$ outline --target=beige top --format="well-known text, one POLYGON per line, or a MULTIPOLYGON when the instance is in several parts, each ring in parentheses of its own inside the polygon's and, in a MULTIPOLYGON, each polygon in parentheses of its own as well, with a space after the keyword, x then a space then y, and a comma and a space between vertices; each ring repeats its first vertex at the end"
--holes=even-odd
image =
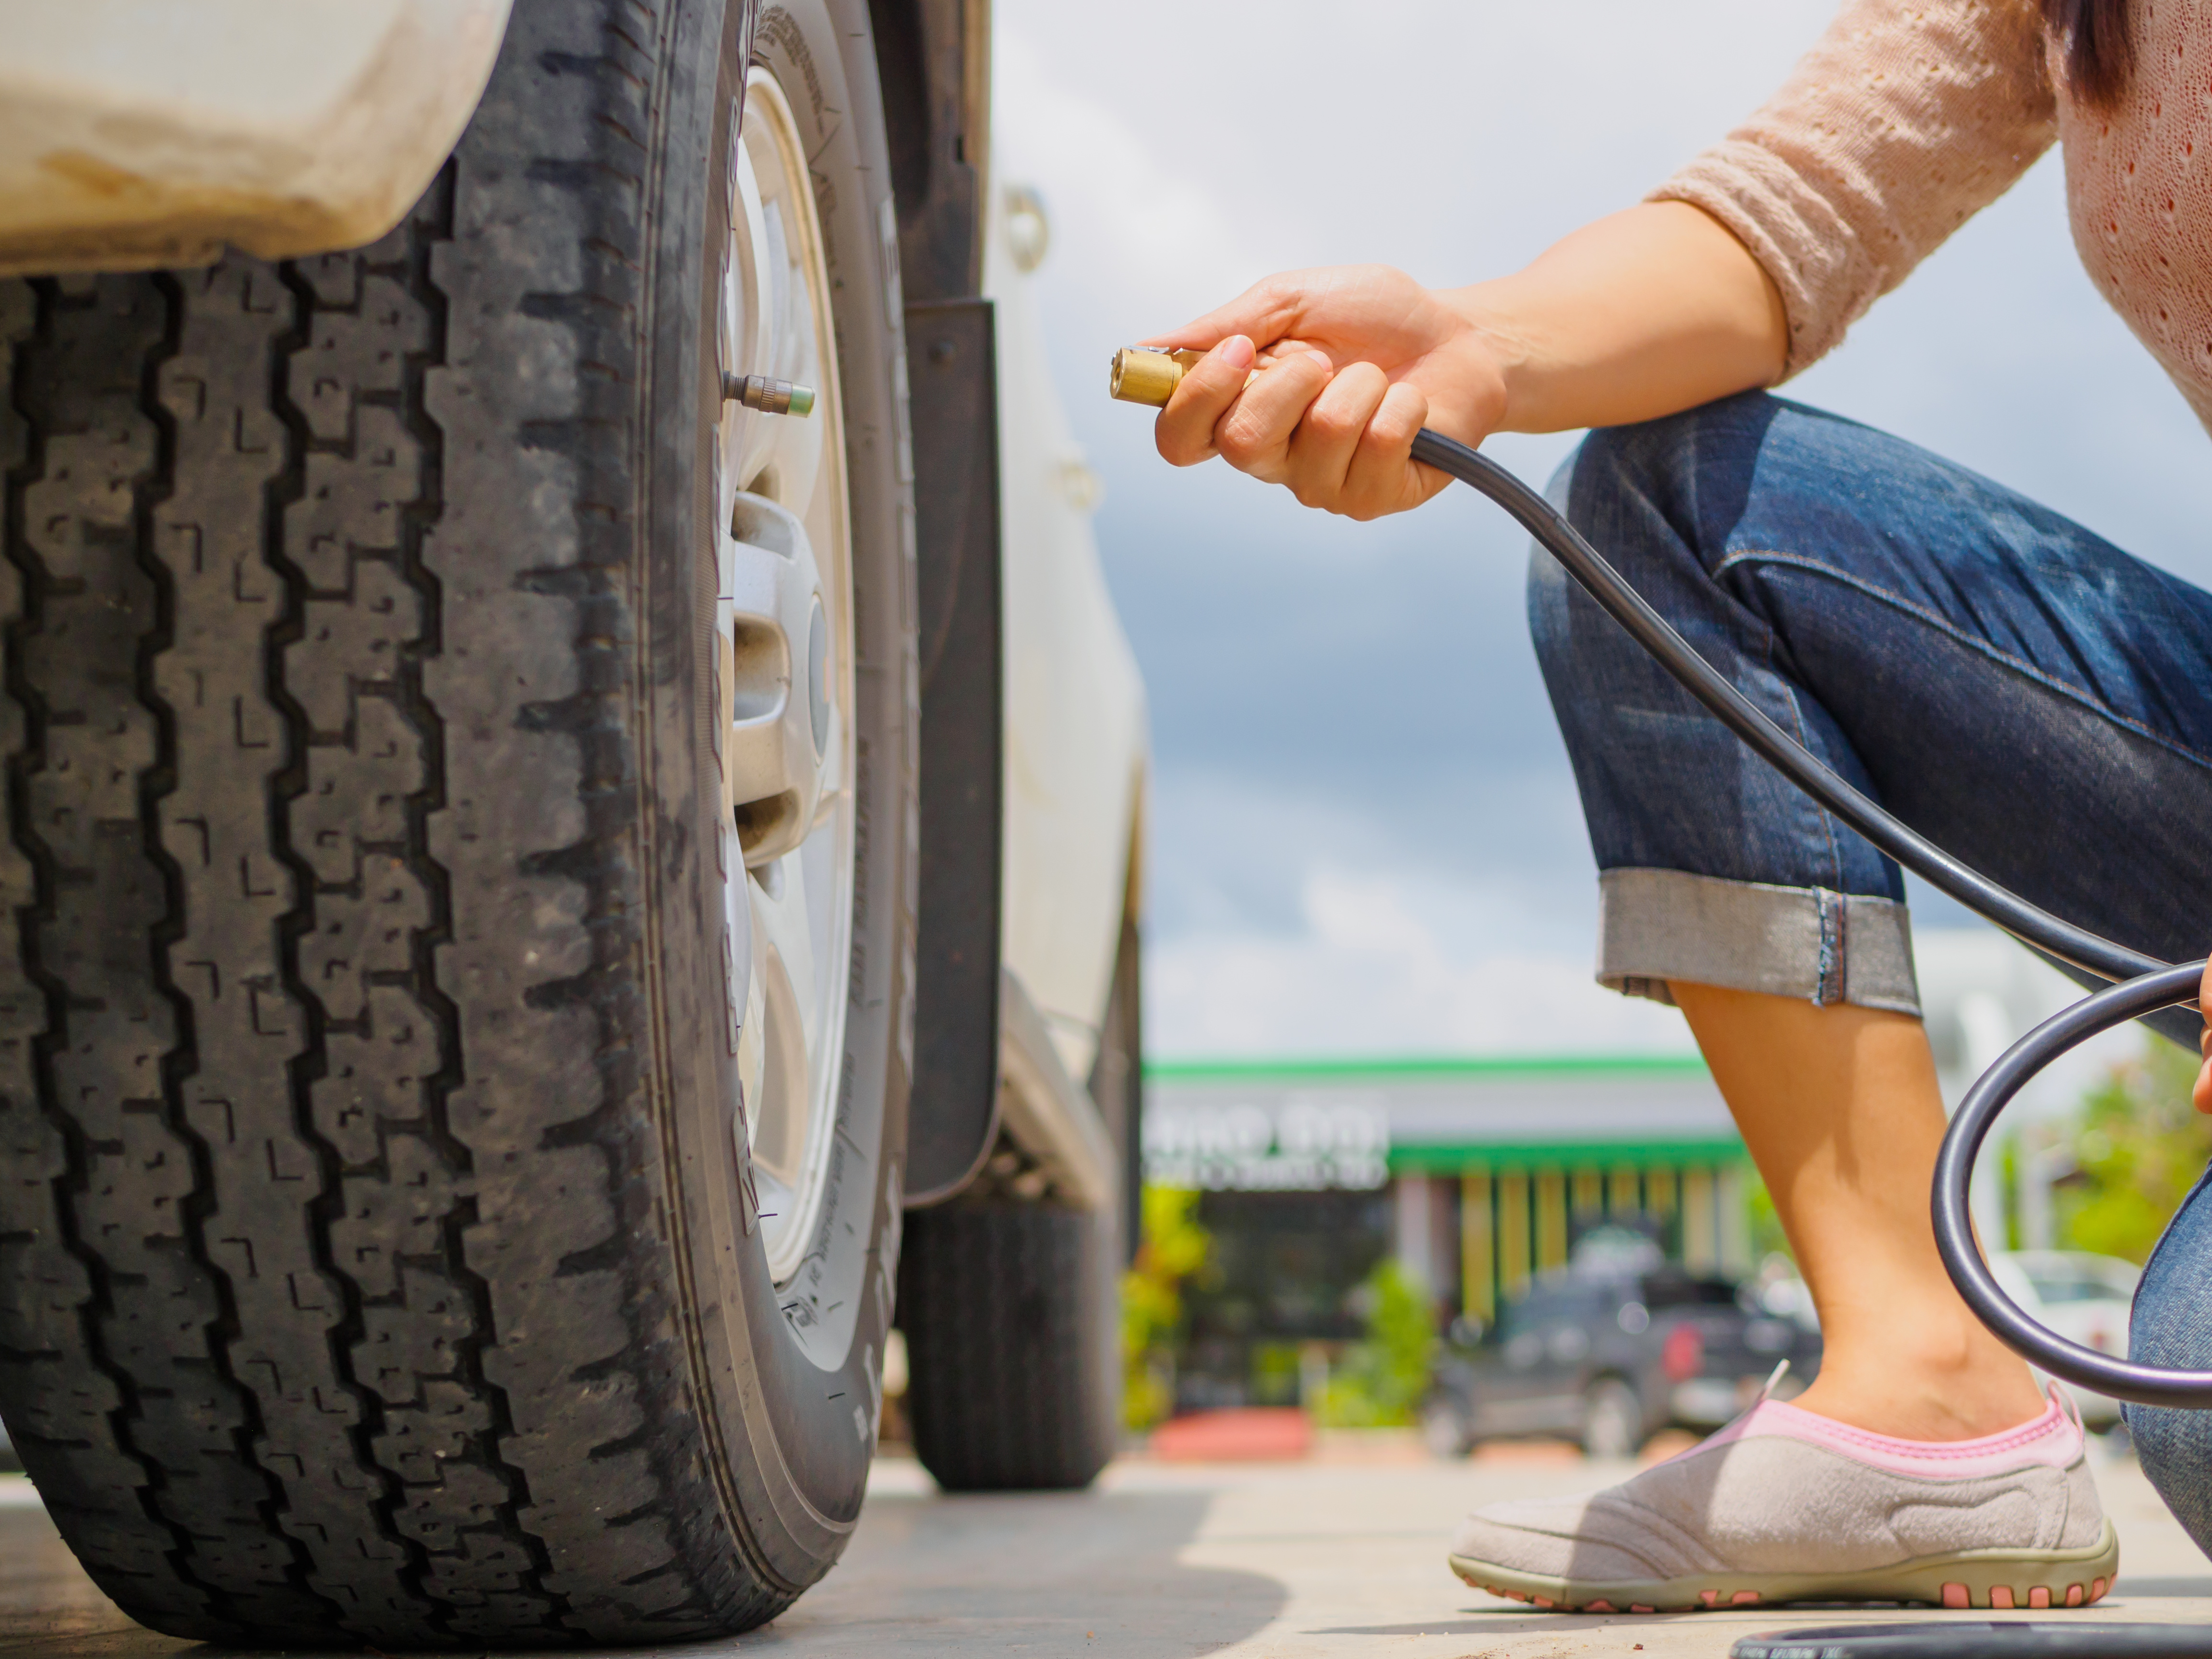
POLYGON ((2045 40, 2035 0, 1846 0, 1831 27, 1763 109, 1652 194, 1691 203, 1715 216, 1741 239, 1780 287, 1791 329, 1788 373, 1799 372, 1838 343, 1849 325, 1972 215, 2009 187, 2055 139, 2063 142, 2073 237, 2091 278, 2166 369, 2208 428, 2212 428, 2212 0, 2133 0, 2136 69, 2125 97, 2108 117, 2063 94, 2058 50, 2045 40))

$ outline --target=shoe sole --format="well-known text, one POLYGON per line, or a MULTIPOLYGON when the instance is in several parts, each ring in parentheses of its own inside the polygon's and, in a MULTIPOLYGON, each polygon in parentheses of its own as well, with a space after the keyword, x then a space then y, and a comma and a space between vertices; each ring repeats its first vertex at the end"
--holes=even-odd
POLYGON ((1712 1610, 1808 1601, 1923 1603, 1950 1608, 2037 1609, 2086 1607, 2104 1597, 2117 1576, 2118 1534, 2107 1517, 2094 1546, 2074 1550, 2014 1548, 1971 1550, 1912 1559, 1887 1567, 1853 1572, 1717 1572, 1668 1579, 1613 1583, 1576 1580, 1523 1572, 1454 1554, 1448 1558, 1453 1571, 1470 1586, 1512 1600, 1570 1613, 1643 1613, 1712 1610))

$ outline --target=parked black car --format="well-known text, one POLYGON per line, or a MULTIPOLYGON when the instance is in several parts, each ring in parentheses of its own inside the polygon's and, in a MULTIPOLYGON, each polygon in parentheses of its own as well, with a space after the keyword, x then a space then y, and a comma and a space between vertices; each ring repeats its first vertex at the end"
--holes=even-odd
POLYGON ((1423 1416, 1425 1438, 1437 1455, 1465 1455, 1483 1439, 1556 1434, 1576 1438, 1592 1456, 1631 1456, 1656 1431, 1671 1425, 1705 1431, 1725 1423, 1749 1404, 1781 1358, 1791 1362, 1785 1395, 1808 1384, 1819 1368, 1820 1337, 1796 1321, 1767 1315, 1733 1281, 1661 1267, 1633 1272, 1560 1271, 1541 1276, 1486 1330, 1457 1321, 1434 1366, 1423 1416))

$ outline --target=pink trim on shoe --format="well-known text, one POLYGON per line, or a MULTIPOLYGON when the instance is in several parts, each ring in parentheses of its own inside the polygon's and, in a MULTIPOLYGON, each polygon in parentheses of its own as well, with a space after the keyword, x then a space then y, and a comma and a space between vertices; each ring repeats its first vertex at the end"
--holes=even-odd
POLYGON ((2065 1470, 2083 1455, 2082 1432, 2073 1415, 2063 1408, 2055 1383, 2045 1409, 2036 1419, 1996 1435, 1948 1443, 1911 1441, 1872 1433, 1775 1400, 1767 1399, 1680 1456, 1754 1437, 1774 1436, 1794 1439, 1890 1473, 1923 1478, 1954 1480, 2005 1474, 2033 1462, 2065 1470))

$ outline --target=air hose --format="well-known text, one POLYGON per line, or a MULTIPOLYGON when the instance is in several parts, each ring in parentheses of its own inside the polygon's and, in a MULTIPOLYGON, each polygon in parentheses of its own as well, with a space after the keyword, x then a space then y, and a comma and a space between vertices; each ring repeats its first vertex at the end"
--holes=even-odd
MULTIPOLYGON (((2018 939, 2112 985, 2034 1028, 1977 1079, 1954 1115, 1937 1158, 1931 1214, 1939 1255, 1965 1301, 1998 1339, 2052 1376, 2115 1398, 2148 1405, 2212 1409, 2212 1370, 2168 1370, 2135 1363, 2069 1341, 2035 1322, 1998 1287, 1974 1238, 1967 1204, 1972 1165, 2000 1111, 2039 1071, 2096 1033, 2156 1010, 2194 1002, 2206 963, 2169 964, 2081 928, 2017 896, 1936 846, 1842 778, 1783 730, 1692 647, 1542 495, 1474 448, 1425 428, 1413 441, 1412 458, 1477 489, 1513 517, 1664 670, 1744 743, 1811 798, 1900 864, 2018 939)), ((1124 400, 1162 405, 1199 353, 1160 353, 1129 348, 1115 356, 1109 391, 1124 400)))

